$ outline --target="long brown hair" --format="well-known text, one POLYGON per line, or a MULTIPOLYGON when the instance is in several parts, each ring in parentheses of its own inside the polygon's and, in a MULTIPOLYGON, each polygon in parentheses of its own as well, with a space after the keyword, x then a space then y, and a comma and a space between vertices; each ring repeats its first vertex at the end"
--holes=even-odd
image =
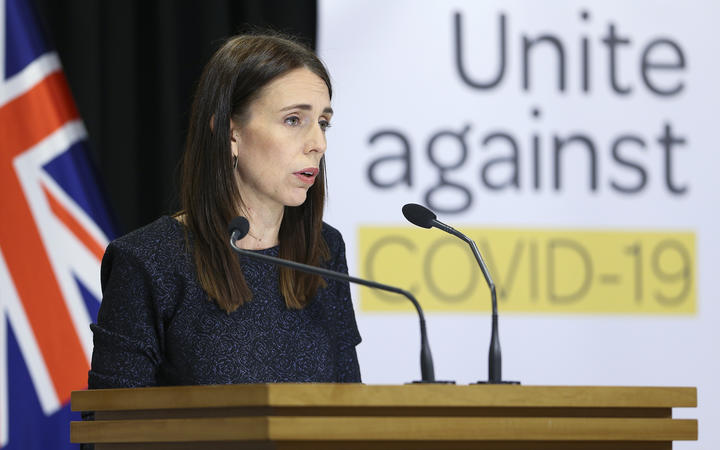
MULTIPOLYGON (((242 273, 240 262, 229 246, 228 223, 240 213, 238 206, 242 200, 236 183, 230 147, 230 120, 242 123, 252 102, 259 97, 263 87, 276 78, 294 69, 305 67, 316 74, 326 83, 331 98, 332 92, 329 76, 323 64, 311 50, 286 37, 263 35, 243 35, 228 39, 212 57, 204 69, 194 97, 183 164, 180 196, 186 228, 193 237, 193 254, 199 281, 206 292, 229 314, 253 297, 242 273)), ((325 192, 325 158, 320 161, 320 172, 303 205, 285 208, 279 234, 279 257, 317 266, 329 257, 328 247, 321 234, 325 192)), ((321 277, 280 268, 280 290, 289 308, 303 308, 325 283, 321 277)))

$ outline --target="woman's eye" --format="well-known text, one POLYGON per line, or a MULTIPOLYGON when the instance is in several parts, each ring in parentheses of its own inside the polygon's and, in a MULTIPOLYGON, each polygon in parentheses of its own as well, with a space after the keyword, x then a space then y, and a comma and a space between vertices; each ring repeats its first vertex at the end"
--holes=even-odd
POLYGON ((331 125, 329 121, 323 120, 319 122, 319 124, 322 130, 325 131, 329 128, 331 127, 331 125))
POLYGON ((291 126, 295 126, 299 125, 300 121, 300 119, 299 118, 295 116, 292 116, 285 119, 285 123, 291 126))

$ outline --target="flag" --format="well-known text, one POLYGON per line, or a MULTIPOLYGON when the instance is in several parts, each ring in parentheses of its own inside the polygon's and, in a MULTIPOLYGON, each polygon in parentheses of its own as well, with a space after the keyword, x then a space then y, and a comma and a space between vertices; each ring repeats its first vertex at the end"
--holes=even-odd
POLYGON ((101 296, 99 270, 103 251, 113 233, 113 227, 86 152, 86 131, 75 107, 57 55, 50 47, 29 0, 0 0, 0 73, 2 77, 0 84, 0 448, 22 450, 77 448, 69 443, 70 395, 72 391, 86 388, 92 342, 89 323, 96 318, 101 296))

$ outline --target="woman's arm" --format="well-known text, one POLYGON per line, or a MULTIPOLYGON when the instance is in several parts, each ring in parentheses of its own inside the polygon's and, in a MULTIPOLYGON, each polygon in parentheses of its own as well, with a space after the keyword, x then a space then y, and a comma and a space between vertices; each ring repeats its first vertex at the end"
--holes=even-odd
MULTIPOLYGON (((334 281, 335 286, 332 309, 334 313, 334 321, 336 330, 337 348, 337 355, 336 370, 338 382, 361 382, 361 375, 357 356, 356 347, 362 340, 358 330, 354 312, 349 283, 345 282, 334 281)), ((348 272, 344 240, 339 232, 325 224, 327 232, 325 233, 331 253, 331 270, 347 274, 348 272)))
POLYGON ((94 347, 88 384, 90 389, 151 386, 157 384, 157 376, 161 360, 161 340, 162 326, 161 315, 155 300, 157 280, 153 279, 143 263, 131 250, 111 242, 102 261, 101 277, 103 292, 103 297, 96 324, 90 325, 94 335, 94 347))

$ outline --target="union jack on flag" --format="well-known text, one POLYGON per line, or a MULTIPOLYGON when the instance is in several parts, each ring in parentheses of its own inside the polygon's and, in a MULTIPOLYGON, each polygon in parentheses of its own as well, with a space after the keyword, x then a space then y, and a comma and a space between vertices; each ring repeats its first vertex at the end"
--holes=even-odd
POLYGON ((96 316, 101 296, 99 277, 100 262, 113 227, 86 153, 86 132, 76 110, 57 55, 47 44, 29 0, 0 0, 0 225, 0 449, 53 449, 78 447, 69 444, 70 392, 86 388, 93 338, 88 325, 96 316))

